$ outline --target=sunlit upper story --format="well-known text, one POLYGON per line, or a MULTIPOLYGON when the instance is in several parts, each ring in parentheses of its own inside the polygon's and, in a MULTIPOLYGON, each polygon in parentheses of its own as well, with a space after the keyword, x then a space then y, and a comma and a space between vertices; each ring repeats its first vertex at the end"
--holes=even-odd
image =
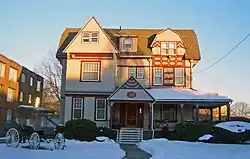
POLYGON ((125 29, 121 28, 113 29, 108 29, 102 28, 95 18, 91 17, 83 28, 66 28, 62 34, 57 53, 57 57, 61 62, 64 71, 63 73, 65 80, 65 90, 71 91, 76 90, 80 90, 99 91, 100 89, 105 92, 109 92, 120 86, 131 76, 135 78, 145 87, 192 87, 192 68, 197 64, 200 59, 200 54, 197 37, 193 30, 177 30, 168 28, 166 29, 125 29))

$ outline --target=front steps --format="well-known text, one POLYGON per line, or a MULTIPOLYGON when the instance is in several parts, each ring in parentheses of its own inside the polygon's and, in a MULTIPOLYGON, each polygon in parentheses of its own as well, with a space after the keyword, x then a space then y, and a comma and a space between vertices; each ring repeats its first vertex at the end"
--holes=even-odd
POLYGON ((135 144, 142 141, 143 139, 143 129, 141 128, 122 128, 118 131, 117 138, 117 142, 121 144, 135 144))

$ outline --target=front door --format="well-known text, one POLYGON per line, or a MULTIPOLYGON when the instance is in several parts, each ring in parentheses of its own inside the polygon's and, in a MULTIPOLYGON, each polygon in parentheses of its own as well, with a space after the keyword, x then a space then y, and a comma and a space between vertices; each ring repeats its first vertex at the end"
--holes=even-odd
POLYGON ((136 127, 137 127, 137 105, 135 104, 127 104, 126 107, 126 126, 128 127, 133 127, 131 128, 136 127))

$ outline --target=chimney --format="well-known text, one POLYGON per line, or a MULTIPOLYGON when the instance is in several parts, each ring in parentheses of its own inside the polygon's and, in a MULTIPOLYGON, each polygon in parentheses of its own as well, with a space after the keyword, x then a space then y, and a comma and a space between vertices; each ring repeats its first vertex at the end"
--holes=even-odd
POLYGON ((121 31, 122 27, 121 29, 121 25, 119 28, 119 31, 121 31))

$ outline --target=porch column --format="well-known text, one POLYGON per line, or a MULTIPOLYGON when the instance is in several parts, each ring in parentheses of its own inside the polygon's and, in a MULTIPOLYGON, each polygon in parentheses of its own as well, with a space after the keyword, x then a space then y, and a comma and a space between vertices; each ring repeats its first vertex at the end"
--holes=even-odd
POLYGON ((108 124, 108 128, 112 129, 112 112, 113 104, 115 103, 108 101, 107 104, 108 108, 107 106, 108 110, 107 108, 107 116, 108 124))
POLYGON ((210 108, 210 120, 213 121, 213 108, 210 108))
POLYGON ((221 106, 217 107, 219 108, 219 121, 221 121, 221 106))
POLYGON ((154 137, 154 103, 152 103, 150 104, 151 112, 151 124, 152 136, 152 140, 154 137))
POLYGON ((180 109, 181 122, 185 121, 184 120, 183 113, 183 108, 184 104, 180 104, 181 111, 180 109))
POLYGON ((229 103, 226 105, 227 109, 227 120, 231 119, 230 118, 230 104, 229 103))
POLYGON ((199 104, 196 104, 196 112, 195 110, 196 114, 196 121, 199 121, 199 104))

